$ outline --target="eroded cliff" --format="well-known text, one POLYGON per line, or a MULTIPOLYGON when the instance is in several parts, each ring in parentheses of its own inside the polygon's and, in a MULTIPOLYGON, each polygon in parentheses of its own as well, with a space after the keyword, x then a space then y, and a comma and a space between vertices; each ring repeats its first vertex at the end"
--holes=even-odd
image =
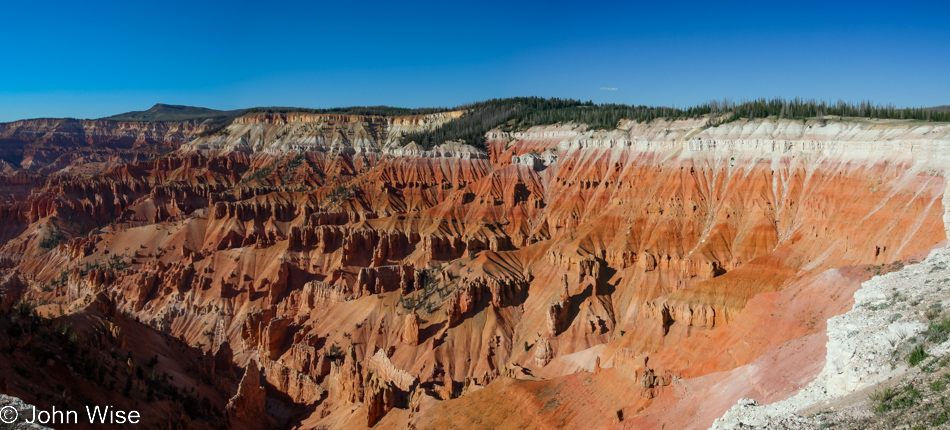
MULTIPOLYGON (((707 119, 624 123, 615 131, 594 131, 577 124, 537 127, 521 132, 490 131, 486 152, 453 142, 428 150, 394 145, 397 136, 462 114, 408 117, 263 114, 240 117, 222 131, 184 142, 181 150, 153 160, 140 158, 97 174, 64 171, 53 178, 5 176, 5 185, 20 193, 0 205, 5 303, 28 300, 55 318, 70 318, 97 296, 108 297, 118 314, 184 343, 222 376, 211 395, 206 420, 232 420, 261 408, 259 385, 235 376, 259 371, 273 425, 443 428, 447 425, 509 427, 706 426, 752 389, 780 399, 807 383, 821 368, 821 356, 812 347, 829 317, 845 312, 868 267, 901 260, 930 249, 946 238, 944 224, 950 126, 931 123, 859 120, 810 121, 744 120, 709 128, 707 119), (718 384, 745 384, 720 402, 703 402, 710 377, 718 384), (782 350, 794 348, 816 365, 799 366, 782 350)), ((16 395, 33 380, 20 374, 7 381, 16 395)), ((147 352, 125 345, 134 360, 148 359, 147 352)))

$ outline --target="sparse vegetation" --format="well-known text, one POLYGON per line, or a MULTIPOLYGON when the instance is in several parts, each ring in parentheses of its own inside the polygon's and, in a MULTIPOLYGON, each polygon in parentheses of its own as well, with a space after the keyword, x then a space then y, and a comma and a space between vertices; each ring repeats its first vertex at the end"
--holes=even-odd
POLYGON ((52 249, 56 247, 62 242, 66 241, 68 239, 65 235, 61 230, 54 226, 53 226, 41 240, 40 240, 38 245, 41 249, 48 250, 52 249))
POLYGON ((334 360, 338 359, 343 358, 343 352, 341 348, 338 344, 334 343, 329 349, 325 354, 329 359, 334 360))
MULTIPOLYGON (((105 348, 102 338, 93 338, 73 328, 71 323, 62 321, 56 323, 37 314, 34 303, 21 301, 8 312, 0 310, 0 326, 5 327, 5 333, 13 342, 4 347, 2 353, 10 361, 13 372, 8 377, 31 379, 39 375, 47 375, 50 363, 67 361, 70 371, 65 380, 54 381, 44 388, 42 384, 35 385, 32 390, 41 399, 54 402, 58 407, 87 401, 85 395, 71 390, 75 385, 74 379, 85 380, 101 389, 123 394, 135 402, 148 401, 165 401, 182 407, 191 419, 213 422, 222 416, 222 410, 213 405, 208 397, 186 393, 185 389, 171 382, 173 377, 157 369, 158 355, 153 356, 148 362, 148 372, 140 365, 134 365, 145 361, 145 357, 133 357, 132 353, 117 347, 105 348), (29 339, 25 344, 17 345, 17 340, 29 339)), ((161 426, 181 428, 187 427, 187 421, 174 418, 161 426)))
MULTIPOLYGON (((922 334, 927 341, 938 344, 945 342, 950 336, 950 317, 944 317, 939 322, 931 321, 927 330, 922 334)), ((937 318, 935 317, 930 319, 937 318)))
POLYGON ((254 180, 261 181, 267 178, 274 170, 274 166, 268 166, 253 171, 242 179, 242 183, 246 183, 254 180))
POLYGON ((920 391, 911 384, 907 384, 901 389, 890 387, 876 391, 870 395, 870 399, 873 405, 873 410, 877 413, 882 413, 894 410, 906 409, 917 404, 921 397, 920 391))
POLYGON ((940 315, 941 311, 940 307, 940 303, 935 303, 925 311, 925 315, 928 320, 934 320, 940 315))
POLYGON ((199 137, 204 137, 216 135, 228 135, 229 133, 227 128, 230 124, 229 122, 225 122, 217 125, 199 133, 199 137))
POLYGON ((290 182, 293 177, 294 171, 302 164, 305 159, 305 155, 303 153, 299 153, 289 161, 287 162, 286 167, 286 171, 283 177, 283 182, 286 183, 290 182))
POLYGON ((436 301, 445 299, 448 295, 450 286, 437 282, 434 275, 436 269, 425 269, 420 271, 419 284, 414 286, 415 291, 399 299, 398 305, 407 311, 412 310, 421 311, 426 314, 431 314, 436 308, 436 301))
POLYGON ((339 185, 330 192, 327 197, 328 201, 331 206, 335 206, 341 204, 346 201, 355 194, 356 188, 355 186, 351 186, 339 185))
POLYGON ((924 360, 928 355, 924 349, 923 345, 918 345, 914 347, 908 355, 908 362, 910 366, 915 366, 924 360))
POLYGON ((945 390, 946 386, 946 382, 942 380, 938 380, 931 383, 930 387, 932 391, 939 392, 945 390))

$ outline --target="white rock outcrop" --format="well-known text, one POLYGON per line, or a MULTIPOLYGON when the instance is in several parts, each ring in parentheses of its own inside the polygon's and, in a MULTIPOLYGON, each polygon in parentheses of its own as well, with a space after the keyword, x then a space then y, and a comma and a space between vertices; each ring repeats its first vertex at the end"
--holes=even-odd
MULTIPOLYGON (((862 288, 855 293, 855 303, 851 311, 829 319, 826 361, 824 368, 812 383, 791 398, 770 404, 760 406, 743 398, 712 425, 712 429, 776 428, 781 421, 785 427, 791 421, 802 420, 795 415, 804 410, 822 405, 831 400, 905 374, 908 368, 903 356, 893 357, 893 353, 909 339, 923 332, 927 327, 922 311, 938 303, 942 306, 950 299, 950 286, 946 281, 950 276, 950 248, 935 249, 922 263, 905 266, 902 270, 875 277, 863 283, 862 288)), ((939 345, 930 345, 926 351, 931 355, 939 355, 950 351, 950 342, 939 345)))

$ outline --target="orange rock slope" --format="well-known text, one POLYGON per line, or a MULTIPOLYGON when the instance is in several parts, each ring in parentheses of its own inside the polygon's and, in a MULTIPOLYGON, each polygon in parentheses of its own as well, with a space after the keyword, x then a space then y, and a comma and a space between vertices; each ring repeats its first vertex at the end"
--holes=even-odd
MULTIPOLYGON (((183 135, 169 140, 180 150, 159 158, 138 157, 95 174, 65 167, 52 177, 19 171, 1 178, 8 195, 0 206, 5 309, 24 299, 43 317, 91 328, 108 320, 89 313, 89 303, 108 302, 122 324, 164 340, 158 345, 134 341, 115 346, 134 366, 157 357, 155 372, 179 372, 172 385, 185 392, 198 386, 207 407, 175 422, 238 427, 413 428, 663 428, 705 428, 740 397, 782 399, 807 383, 822 366, 824 321, 848 308, 861 280, 934 247, 946 237, 943 218, 950 128, 941 124, 871 121, 738 121, 709 129, 704 120, 624 124, 614 131, 588 131, 582 124, 536 127, 521 133, 490 132, 487 152, 451 142, 430 151, 394 145, 399 134, 437 125, 461 113, 399 118, 264 113, 239 118, 223 130, 197 139, 183 135), (218 375, 211 386, 200 381, 209 370, 218 375)), ((13 373, 5 389, 31 403, 47 402, 37 378, 13 373)), ((99 384, 103 393, 136 401, 138 396, 99 384)), ((0 369, 17 365, 15 357, 0 362, 0 369)))

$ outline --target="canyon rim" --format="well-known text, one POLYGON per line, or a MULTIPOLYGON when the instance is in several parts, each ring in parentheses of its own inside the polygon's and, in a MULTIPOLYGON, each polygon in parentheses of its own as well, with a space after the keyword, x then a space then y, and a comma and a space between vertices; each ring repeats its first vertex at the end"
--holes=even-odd
MULTIPOLYGON (((733 405, 745 398, 764 405, 791 398, 815 381, 828 379, 829 395, 847 395, 882 383, 870 373, 914 372, 902 353, 928 322, 911 321, 916 304, 888 323, 908 334, 880 349, 891 357, 875 371, 831 371, 828 363, 864 356, 846 340, 871 328, 853 324, 846 332, 829 331, 829 320, 854 313, 870 293, 861 286, 909 269, 946 245, 950 124, 937 120, 887 118, 893 114, 742 116, 764 100, 718 109, 640 109, 648 118, 623 117, 606 128, 583 122, 584 103, 569 106, 578 120, 512 120, 486 126, 477 139, 424 140, 476 116, 478 107, 410 112, 256 109, 229 112, 196 111, 175 120, 157 117, 183 107, 158 105, 146 112, 97 120, 41 119, 1 123, 0 326, 0 390, 9 404, 79 410, 91 404, 136 411, 147 428, 707 428, 713 425, 745 425, 733 405)), ((506 103, 531 104, 540 99, 509 99, 506 103)), ((939 358, 940 344, 925 353, 939 358)))

